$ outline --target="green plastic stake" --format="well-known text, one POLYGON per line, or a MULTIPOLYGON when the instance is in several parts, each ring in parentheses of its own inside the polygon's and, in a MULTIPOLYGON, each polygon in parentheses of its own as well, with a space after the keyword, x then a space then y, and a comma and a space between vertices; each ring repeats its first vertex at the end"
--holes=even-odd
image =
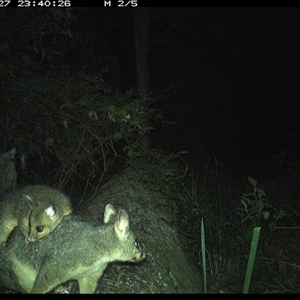
POLYGON ((261 227, 255 227, 254 230, 252 240, 248 262, 245 278, 243 290, 243 294, 247 294, 249 290, 250 283, 252 275, 254 263, 256 255, 256 252, 260 234, 261 227))
POLYGON ((207 292, 207 285, 206 268, 206 256, 205 241, 205 237, 204 224, 203 219, 202 217, 201 224, 201 246, 202 262, 203 278, 204 290, 204 294, 208 293, 207 292))

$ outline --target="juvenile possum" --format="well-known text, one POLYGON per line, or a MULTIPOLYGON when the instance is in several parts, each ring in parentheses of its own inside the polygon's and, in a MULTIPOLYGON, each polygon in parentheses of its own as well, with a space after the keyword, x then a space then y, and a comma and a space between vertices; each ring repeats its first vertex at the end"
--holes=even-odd
POLYGON ((8 237, 17 226, 25 237, 26 245, 30 242, 34 242, 39 239, 47 235, 59 224, 63 217, 71 213, 72 211, 71 203, 69 197, 60 191, 51 187, 44 185, 31 185, 20 188, 14 188, 1 195, 0 204, 0 249, 5 247, 8 237))

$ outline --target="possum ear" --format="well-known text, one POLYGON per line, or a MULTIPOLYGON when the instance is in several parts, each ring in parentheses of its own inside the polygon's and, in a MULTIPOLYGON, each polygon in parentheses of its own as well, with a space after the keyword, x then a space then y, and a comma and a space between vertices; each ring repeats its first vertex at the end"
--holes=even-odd
POLYGON ((46 213, 48 217, 52 218, 54 215, 55 217, 55 215, 57 211, 55 205, 53 203, 49 203, 49 204, 45 206, 44 210, 46 213))
POLYGON ((105 208, 104 217, 104 222, 105 224, 109 223, 113 223, 115 221, 117 214, 116 210, 115 209, 112 204, 107 204, 105 208))
POLYGON ((115 231, 119 237, 120 238, 122 238, 126 236, 129 230, 129 217, 126 211, 124 210, 120 210, 118 213, 117 218, 115 222, 115 231))
POLYGON ((29 195, 23 194, 24 197, 26 202, 27 202, 30 208, 31 210, 33 206, 33 202, 32 199, 29 195))

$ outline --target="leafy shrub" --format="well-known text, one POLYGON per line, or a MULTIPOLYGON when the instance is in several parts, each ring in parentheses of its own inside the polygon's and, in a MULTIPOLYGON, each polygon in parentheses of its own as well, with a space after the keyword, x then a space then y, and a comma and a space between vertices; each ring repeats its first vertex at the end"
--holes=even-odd
POLYGON ((7 85, 5 96, 2 96, 2 114, 0 118, 1 141, 0 145, 3 151, 15 147, 18 153, 27 153, 40 158, 42 162, 58 163, 54 174, 55 184, 61 188, 65 186, 78 172, 78 167, 86 178, 92 178, 97 171, 101 176, 96 185, 99 185, 105 174, 117 158, 129 159, 145 155, 145 150, 139 140, 153 129, 147 123, 154 121, 163 121, 160 112, 150 107, 155 99, 148 97, 142 97, 133 89, 128 91, 121 95, 112 93, 103 78, 107 70, 103 69, 97 76, 89 76, 83 72, 72 76, 67 68, 63 68, 60 72, 46 75, 31 76, 15 84, 7 85))

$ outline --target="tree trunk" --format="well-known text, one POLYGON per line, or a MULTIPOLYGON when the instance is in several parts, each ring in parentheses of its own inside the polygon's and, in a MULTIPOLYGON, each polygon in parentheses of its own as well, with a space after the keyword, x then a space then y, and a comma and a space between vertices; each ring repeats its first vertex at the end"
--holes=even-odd
POLYGON ((137 80, 138 88, 142 95, 149 95, 149 77, 148 58, 149 36, 149 8, 140 8, 132 10, 132 14, 134 27, 134 31, 135 57, 136 66, 137 80))
MULTIPOLYGON (((139 265, 132 265, 127 269, 123 266, 119 267, 115 263, 108 267, 104 276, 100 281, 99 286, 99 291, 113 293, 201 293, 201 284, 200 268, 197 266, 197 262, 190 262, 185 254, 176 229, 172 224, 174 224, 173 208, 175 204, 161 195, 159 192, 151 190, 138 171, 134 168, 129 167, 122 175, 117 176, 104 185, 98 195, 86 202, 77 212, 81 214, 88 215, 89 219, 97 223, 102 222, 101 216, 106 204, 110 203, 116 207, 125 209, 129 212, 132 228, 141 245, 142 249, 146 254, 146 260, 139 265)), ((155 171, 155 167, 147 166, 143 165, 143 169, 147 169, 147 175, 155 171)))
POLYGON ((1 155, 0 156, 0 168, 1 172, 0 177, 0 194, 1 194, 10 188, 16 186, 17 180, 17 173, 16 171, 14 158, 15 154, 15 149, 13 149, 1 155))
MULTIPOLYGON (((149 53, 149 8, 141 8, 137 9, 133 9, 132 12, 134 31, 135 58, 137 78, 137 85, 140 93, 143 97, 149 95, 149 68, 148 64, 149 56, 148 51, 149 53)), ((146 134, 141 138, 141 143, 144 147, 149 148, 150 146, 150 135, 146 134)), ((149 121, 144 119, 145 125, 149 125, 149 121)))

